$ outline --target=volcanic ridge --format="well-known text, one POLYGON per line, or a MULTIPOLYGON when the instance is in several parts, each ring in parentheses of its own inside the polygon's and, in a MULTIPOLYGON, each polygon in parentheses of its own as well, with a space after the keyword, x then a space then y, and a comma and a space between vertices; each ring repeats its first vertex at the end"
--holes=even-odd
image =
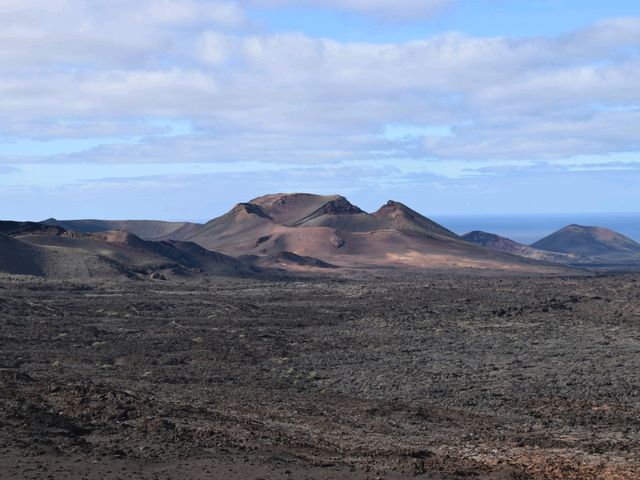
POLYGON ((95 233, 81 233, 67 231, 60 227, 30 222, 0 222, 0 273, 31 275, 67 279, 112 278, 128 277, 133 278, 147 277, 163 279, 174 276, 187 276, 203 274, 240 276, 253 274, 257 270, 233 258, 189 242, 175 241, 154 241, 144 240, 129 232, 118 230, 95 233))
POLYGON ((428 269, 488 269, 522 271, 557 271, 558 267, 482 248, 468 242, 452 232, 399 202, 390 201, 373 213, 367 213, 340 195, 325 196, 300 193, 266 195, 237 205, 227 213, 177 237, 229 255, 259 257, 264 266, 266 259, 277 260, 286 251, 301 257, 314 258, 335 266, 369 268, 409 267, 428 269))

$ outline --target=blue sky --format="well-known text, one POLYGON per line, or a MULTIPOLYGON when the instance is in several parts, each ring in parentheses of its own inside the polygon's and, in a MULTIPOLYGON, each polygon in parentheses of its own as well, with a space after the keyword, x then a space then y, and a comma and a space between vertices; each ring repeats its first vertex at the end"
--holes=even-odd
POLYGON ((418 17, 416 21, 409 19, 402 21, 388 21, 329 8, 290 6, 278 8, 254 8, 252 15, 270 31, 301 31, 308 35, 320 37, 328 37, 343 41, 392 42, 407 41, 453 30, 476 36, 499 36, 520 37, 544 35, 560 35, 574 29, 580 28, 606 18, 636 16, 640 13, 638 2, 631 0, 609 1, 587 0, 476 0, 455 2, 438 14, 426 19, 418 17))
POLYGON ((634 1, 521 0, 249 0, 242 2, 206 0, 67 0, 5 0, 0 10, 0 218, 141 218, 207 220, 252 197, 278 191, 341 193, 369 211, 390 199, 404 201, 427 215, 640 212, 640 41, 640 5, 634 1))

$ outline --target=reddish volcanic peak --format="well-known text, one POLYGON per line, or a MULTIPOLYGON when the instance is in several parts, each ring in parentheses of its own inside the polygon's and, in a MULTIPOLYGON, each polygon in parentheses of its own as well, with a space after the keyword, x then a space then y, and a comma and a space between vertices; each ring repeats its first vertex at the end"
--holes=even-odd
POLYGON ((325 214, 335 215, 364 213, 361 209, 351 203, 345 198, 339 195, 318 195, 302 193, 282 193, 278 194, 267 195, 251 200, 249 203, 257 206, 277 223, 284 225, 298 225, 309 220, 325 214))
POLYGON ((400 202, 390 200, 372 215, 372 216, 389 225, 386 226, 403 230, 409 230, 431 236, 435 236, 457 240, 462 240, 456 234, 452 232, 426 217, 413 210, 400 202))
POLYGON ((312 200, 316 200, 323 197, 324 199, 334 197, 332 196, 326 196, 304 193, 278 193, 276 194, 269 194, 258 197, 251 200, 248 202, 250 203, 261 206, 267 209, 279 206, 282 206, 312 200))
POLYGON ((312 204, 315 205, 319 205, 339 197, 339 195, 320 195, 304 193, 279 193, 275 194, 270 194, 258 197, 251 200, 248 202, 254 205, 258 205, 266 211, 274 210, 278 210, 284 207, 290 208, 294 208, 312 204))
POLYGON ((391 217, 393 218, 410 214, 415 212, 405 205, 399 202, 389 200, 386 204, 379 208, 373 215, 379 217, 391 217))
POLYGON ((358 207, 350 203, 346 198, 341 196, 336 196, 338 197, 328 202, 320 209, 322 213, 331 214, 347 214, 366 213, 358 207))

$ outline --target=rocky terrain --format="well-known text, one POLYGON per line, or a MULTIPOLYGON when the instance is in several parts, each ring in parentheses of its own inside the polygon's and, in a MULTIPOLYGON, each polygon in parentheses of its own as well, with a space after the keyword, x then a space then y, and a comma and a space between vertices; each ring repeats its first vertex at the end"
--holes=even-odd
POLYGON ((277 281, 223 278, 181 281, 119 280, 96 282, 61 281, 24 276, 0 277, 0 470, 2 479, 175 479, 458 479, 632 480, 640 469, 640 276, 632 274, 591 277, 518 277, 433 274, 428 276, 391 272, 346 279, 331 277, 277 281))
POLYGON ((640 274, 599 274, 581 267, 612 265, 632 270, 637 244, 614 232, 597 228, 570 226, 531 247, 479 231, 462 238, 400 203, 391 201, 370 214, 337 195, 276 194, 254 199, 205 224, 134 221, 48 221, 43 223, 0 221, 0 478, 7 479, 325 479, 632 480, 640 469, 640 274))

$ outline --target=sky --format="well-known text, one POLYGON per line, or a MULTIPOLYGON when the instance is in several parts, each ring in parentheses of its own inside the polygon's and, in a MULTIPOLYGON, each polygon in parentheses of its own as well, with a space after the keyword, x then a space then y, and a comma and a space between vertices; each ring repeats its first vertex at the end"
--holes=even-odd
POLYGON ((225 212, 235 204, 271 192, 339 193, 370 212, 392 198, 428 215, 464 215, 640 212, 640 3, 636 0, 248 0, 244 1, 177 0, 1 0, 0 5, 0 219, 142 218, 205 221, 225 212))

